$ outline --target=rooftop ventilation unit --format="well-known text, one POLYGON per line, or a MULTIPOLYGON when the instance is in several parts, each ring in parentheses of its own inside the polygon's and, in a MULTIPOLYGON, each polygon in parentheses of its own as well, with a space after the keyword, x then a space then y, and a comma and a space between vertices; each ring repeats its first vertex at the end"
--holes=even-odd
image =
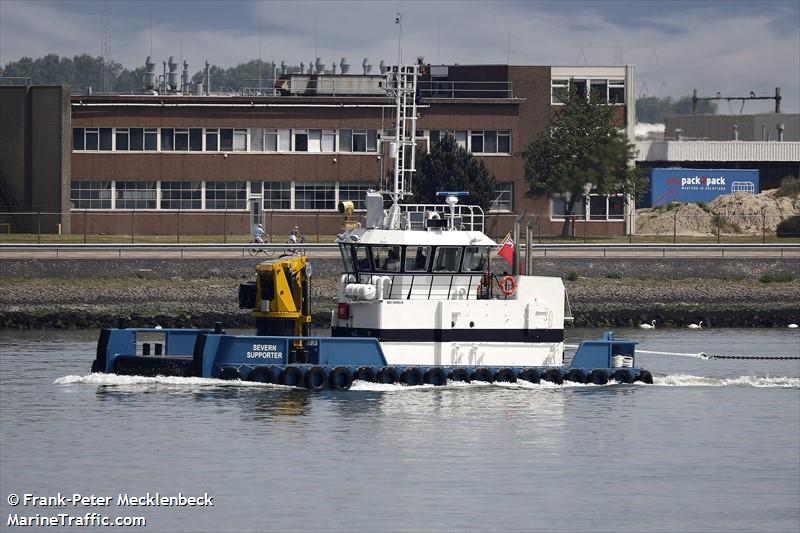
POLYGON ((176 92, 178 89, 178 64, 175 60, 174 57, 170 56, 167 63, 169 68, 168 79, 167 85, 170 92, 176 92))
POLYGON ((365 57, 362 62, 362 64, 363 74, 366 75, 370 74, 372 69, 372 65, 368 63, 368 58, 365 57))
POLYGON ((143 79, 143 89, 146 91, 154 91, 155 89, 156 82, 155 65, 152 61, 151 57, 147 56, 145 63, 145 71, 143 79))
POLYGON ((341 70, 341 74, 348 74, 350 70, 351 66, 347 61, 346 57, 342 57, 340 63, 341 70))

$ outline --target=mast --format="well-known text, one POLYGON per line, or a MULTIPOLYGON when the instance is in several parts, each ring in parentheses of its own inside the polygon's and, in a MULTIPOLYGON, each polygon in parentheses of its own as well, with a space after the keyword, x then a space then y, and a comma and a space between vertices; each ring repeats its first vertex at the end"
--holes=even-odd
POLYGON ((419 65, 399 66, 392 68, 388 76, 387 84, 390 89, 394 91, 395 101, 395 121, 394 134, 387 137, 391 144, 391 150, 394 157, 394 177, 393 190, 389 193, 395 206, 400 203, 403 197, 410 195, 411 182, 415 167, 417 104, 416 100, 419 65))

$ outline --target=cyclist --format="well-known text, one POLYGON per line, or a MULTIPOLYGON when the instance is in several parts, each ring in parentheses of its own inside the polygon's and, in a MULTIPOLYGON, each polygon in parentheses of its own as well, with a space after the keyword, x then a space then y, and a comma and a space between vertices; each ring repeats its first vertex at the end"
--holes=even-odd
POLYGON ((253 235, 253 243, 262 244, 264 243, 264 230, 262 224, 258 223, 254 228, 253 235))
POLYGON ((299 242, 304 242, 304 239, 300 231, 299 226, 295 225, 290 233, 288 242, 291 244, 296 244, 299 242))

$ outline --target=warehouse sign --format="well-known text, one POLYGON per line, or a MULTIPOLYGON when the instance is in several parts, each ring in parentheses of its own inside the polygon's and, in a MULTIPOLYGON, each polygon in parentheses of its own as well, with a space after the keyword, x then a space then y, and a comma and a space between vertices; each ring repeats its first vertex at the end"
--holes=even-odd
POLYGON ((721 195, 742 191, 754 194, 759 192, 759 171, 746 169, 698 169, 676 168, 656 168, 652 170, 650 194, 651 206, 655 207, 673 202, 709 202, 721 195))

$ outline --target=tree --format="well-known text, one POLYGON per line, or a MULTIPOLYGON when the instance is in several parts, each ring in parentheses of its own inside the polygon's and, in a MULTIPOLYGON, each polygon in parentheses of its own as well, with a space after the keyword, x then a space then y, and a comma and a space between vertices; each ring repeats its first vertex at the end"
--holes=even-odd
POLYGON ((602 194, 619 193, 641 195, 645 188, 636 170, 628 165, 634 156, 634 148, 625 135, 613 122, 615 107, 573 94, 563 96, 565 105, 553 113, 545 129, 524 152, 526 178, 529 184, 528 196, 559 195, 565 202, 566 214, 561 237, 568 237, 570 217, 575 214, 575 206, 591 192, 602 194))
POLYGON ((436 193, 440 191, 469 191, 469 205, 478 205, 487 212, 495 198, 495 178, 487 169, 483 161, 475 157, 464 148, 460 147, 452 136, 446 134, 440 141, 432 146, 430 153, 421 150, 417 152, 416 163, 416 170, 412 184, 413 201, 419 203, 434 203, 441 202, 441 198, 437 198, 436 193))

